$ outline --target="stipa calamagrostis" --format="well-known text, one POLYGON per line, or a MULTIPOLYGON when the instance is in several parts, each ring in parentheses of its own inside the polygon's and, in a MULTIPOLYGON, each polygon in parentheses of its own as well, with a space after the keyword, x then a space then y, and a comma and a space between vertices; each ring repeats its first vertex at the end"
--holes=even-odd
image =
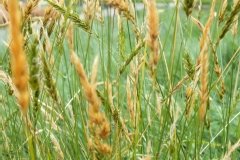
POLYGON ((207 108, 208 104, 209 91, 208 88, 208 82, 209 64, 208 45, 209 43, 208 34, 210 30, 211 25, 214 17, 214 11, 216 0, 213 0, 211 5, 210 14, 206 24, 204 28, 202 36, 200 40, 200 86, 200 96, 201 102, 200 106, 199 111, 200 120, 203 122, 205 118, 207 108))
POLYGON ((151 50, 150 60, 149 65, 150 65, 151 73, 154 77, 155 76, 155 72, 157 65, 157 64, 159 60, 159 44, 158 40, 159 32, 159 21, 158 12, 155 0, 148 0, 147 2, 146 0, 147 6, 147 18, 148 36, 148 43, 149 47, 151 50))
POLYGON ((12 0, 8 1, 8 9, 10 17, 10 31, 12 40, 10 45, 11 59, 11 69, 12 73, 13 81, 17 89, 17 94, 18 100, 23 117, 25 126, 25 131, 26 137, 31 137, 27 139, 28 143, 28 148, 31 159, 35 159, 36 155, 35 140, 34 142, 33 136, 31 132, 31 123, 27 115, 29 104, 29 98, 28 79, 29 81, 28 65, 27 60, 24 49, 24 41, 23 36, 21 32, 21 15, 18 2, 20 2, 16 0, 12 0))
MULTIPOLYGON (((95 85, 90 83, 87 76, 82 64, 74 51, 73 36, 73 29, 71 25, 70 26, 68 32, 68 39, 70 51, 70 58, 71 62, 74 66, 80 79, 80 82, 84 91, 85 95, 86 98, 89 104, 89 130, 90 132, 92 137, 89 137, 89 148, 90 150, 94 150, 102 154, 107 154, 111 153, 111 147, 107 144, 103 142, 109 135, 110 133, 110 125, 104 113, 102 113, 100 109, 101 103, 101 101, 97 94, 96 90, 95 85)), ((97 67, 93 68, 92 81, 94 84, 96 80, 97 67)))
POLYGON ((24 42, 23 37, 21 31, 21 14, 19 8, 18 1, 16 0, 10 0, 12 1, 8 1, 8 7, 10 18, 10 31, 12 40, 10 44, 11 58, 11 65, 13 81, 17 89, 18 93, 18 99, 21 110, 24 115, 26 115, 28 109, 29 101, 28 81, 29 77, 28 72, 28 66, 26 57, 23 46, 24 42))

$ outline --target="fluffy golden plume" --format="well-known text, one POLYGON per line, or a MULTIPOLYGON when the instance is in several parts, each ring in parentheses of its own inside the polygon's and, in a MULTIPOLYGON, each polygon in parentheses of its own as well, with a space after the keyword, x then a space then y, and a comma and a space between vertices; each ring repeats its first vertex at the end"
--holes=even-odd
POLYGON ((159 24, 158 11, 156 5, 156 1, 154 0, 148 0, 147 3, 147 16, 148 34, 148 43, 151 50, 150 62, 150 66, 152 74, 154 74, 159 58, 159 46, 158 42, 159 28, 159 24))
MULTIPOLYGON (((107 154, 111 152, 111 148, 108 144, 104 143, 103 144, 103 140, 107 138, 109 136, 110 132, 110 125, 104 113, 100 111, 101 102, 100 98, 98 96, 95 88, 95 84, 93 84, 90 83, 88 79, 87 75, 80 60, 74 51, 73 36, 73 30, 72 26, 70 26, 68 32, 68 39, 70 51, 70 58, 71 62, 74 66, 80 79, 80 82, 84 91, 85 95, 86 98, 89 104, 89 130, 91 134, 93 137, 93 148, 91 144, 89 148, 89 150, 93 149, 102 154, 107 154)), ((95 83, 95 81, 96 69, 93 69, 93 77, 92 79, 93 83, 95 83)), ((90 139, 89 142, 91 141, 90 139)))
POLYGON ((204 121, 206 113, 208 102, 209 93, 208 92, 208 81, 209 63, 208 47, 209 41, 208 36, 210 29, 214 16, 214 11, 216 0, 213 0, 212 3, 208 20, 203 30, 203 32, 202 36, 200 40, 200 74, 200 94, 201 102, 199 112, 200 120, 203 121, 204 121))
POLYGON ((23 46, 24 42, 24 40, 21 31, 21 15, 19 7, 18 0, 9 0, 8 3, 8 8, 10 19, 10 25, 11 41, 10 45, 11 59, 11 65, 13 81, 18 91, 18 99, 21 109, 22 113, 26 115, 29 103, 28 78, 29 78, 28 73, 28 66, 26 57, 23 46))

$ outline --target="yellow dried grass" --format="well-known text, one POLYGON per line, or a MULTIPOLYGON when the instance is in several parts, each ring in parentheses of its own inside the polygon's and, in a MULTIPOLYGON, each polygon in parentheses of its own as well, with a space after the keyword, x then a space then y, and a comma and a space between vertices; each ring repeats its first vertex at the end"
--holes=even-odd
POLYGON ((17 0, 11 0, 9 1, 8 2, 8 7, 10 19, 10 31, 12 40, 10 45, 11 59, 11 66, 13 82, 15 85, 19 93, 18 95, 18 99, 21 109, 21 110, 24 115, 27 113, 29 102, 28 80, 29 79, 28 70, 28 66, 26 57, 23 46, 24 44, 24 40, 21 31, 21 15, 18 2, 17 0))
POLYGON ((148 0, 147 3, 147 15, 148 39, 148 44, 151 50, 150 61, 149 66, 150 64, 151 71, 154 76, 155 72, 159 58, 159 46, 158 42, 159 30, 159 22, 158 11, 156 5, 156 1, 154 0, 148 0))
MULTIPOLYGON (((85 95, 86 98, 89 104, 89 129, 92 134, 94 139, 93 144, 94 142, 94 149, 103 154, 107 154, 111 152, 111 147, 107 144, 106 144, 101 141, 105 139, 109 136, 110 132, 110 125, 105 115, 105 114, 100 111, 101 101, 97 94, 96 90, 95 89, 95 84, 91 84, 88 79, 86 73, 80 60, 74 51, 73 38, 73 33, 72 26, 70 26, 68 32, 68 38, 70 49, 70 59, 75 68, 80 79, 80 82, 84 91, 85 95)), ((93 68, 93 73, 92 82, 95 83, 95 78, 97 73, 95 68, 94 70, 93 68)))
POLYGON ((208 36, 212 22, 213 22, 214 14, 214 10, 216 2, 216 0, 213 0, 212 3, 210 11, 210 14, 206 24, 203 30, 203 32, 202 36, 200 40, 200 86, 200 101, 199 116, 201 121, 203 122, 205 118, 208 102, 209 93, 208 92, 208 80, 209 64, 208 45, 209 41, 208 36))

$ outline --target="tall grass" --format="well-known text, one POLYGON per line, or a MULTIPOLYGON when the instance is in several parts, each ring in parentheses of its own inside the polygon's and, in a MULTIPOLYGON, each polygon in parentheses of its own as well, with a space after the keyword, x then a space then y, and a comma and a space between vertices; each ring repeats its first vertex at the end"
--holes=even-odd
POLYGON ((137 159, 237 159, 240 155, 239 147, 240 131, 240 86, 239 82, 240 69, 239 26, 238 22, 240 1, 236 0, 231 3, 225 0, 214 0, 209 3, 202 4, 200 0, 174 0, 172 5, 168 8, 165 2, 153 0, 138 1, 132 0, 99 0, 69 1, 45 0, 47 6, 41 7, 42 0, 29 0, 22 10, 19 10, 19 0, 3 2, 10 15, 9 24, 9 38, 0 52, 0 132, 0 157, 5 159, 137 159), (31 13, 40 8, 45 17, 34 17, 31 13), (15 8, 10 8, 13 3, 15 8))

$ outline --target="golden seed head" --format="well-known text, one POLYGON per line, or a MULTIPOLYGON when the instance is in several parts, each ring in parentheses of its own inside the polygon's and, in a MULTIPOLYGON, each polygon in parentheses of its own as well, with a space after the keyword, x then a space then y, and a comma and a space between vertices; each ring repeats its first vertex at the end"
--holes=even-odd
POLYGON ((18 99, 21 109, 22 113, 26 115, 27 111, 29 103, 28 81, 29 78, 28 75, 28 66, 26 57, 23 46, 24 42, 23 37, 21 31, 21 16, 19 8, 18 1, 16 0, 10 0, 12 1, 8 1, 8 7, 10 18, 10 30, 12 39, 10 47, 11 55, 11 64, 13 81, 19 93, 19 95, 18 99))
POLYGON ((106 120, 102 125, 100 129, 100 131, 99 136, 104 139, 108 137, 110 133, 110 126, 108 122, 107 124, 106 120))
POLYGON ((108 144, 99 144, 99 146, 97 146, 97 148, 99 151, 99 152, 103 154, 107 154, 111 153, 112 149, 111 148, 108 144))

